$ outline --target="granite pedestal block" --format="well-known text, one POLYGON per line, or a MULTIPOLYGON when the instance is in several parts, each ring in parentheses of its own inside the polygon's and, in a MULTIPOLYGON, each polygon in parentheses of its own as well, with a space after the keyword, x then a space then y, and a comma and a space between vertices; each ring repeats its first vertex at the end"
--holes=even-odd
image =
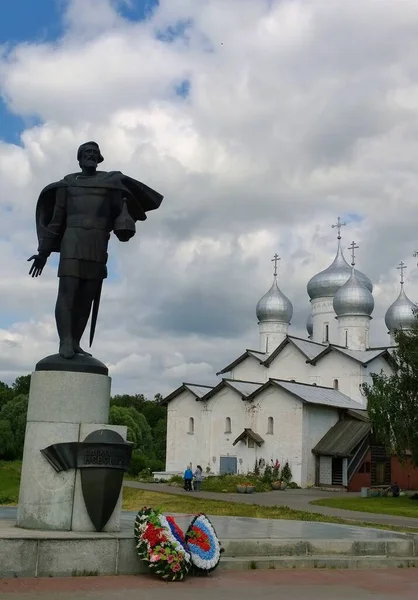
MULTIPOLYGON (((57 473, 40 451, 52 444, 83 441, 88 434, 98 429, 107 428, 110 400, 110 389, 111 379, 106 374, 42 370, 32 373, 29 399, 28 414, 25 438, 17 521, 18 528, 58 531, 94 531, 83 502, 80 480, 80 474, 74 469, 57 473)), ((116 508, 107 525, 108 531, 119 531, 120 497, 116 508)), ((126 428, 109 426, 126 439, 126 428)))

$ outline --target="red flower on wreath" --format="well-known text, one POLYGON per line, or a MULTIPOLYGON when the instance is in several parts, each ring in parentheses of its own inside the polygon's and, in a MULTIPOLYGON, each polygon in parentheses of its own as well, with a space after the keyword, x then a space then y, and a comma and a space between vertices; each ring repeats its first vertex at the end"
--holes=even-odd
POLYGON ((191 542, 205 552, 207 552, 210 550, 211 546, 209 538, 206 533, 196 526, 193 526, 191 532, 191 542))
POLYGON ((151 523, 149 523, 145 531, 142 535, 143 539, 144 539, 150 543, 151 547, 153 547, 162 542, 166 540, 166 535, 165 537, 164 529, 160 527, 157 527, 151 523))

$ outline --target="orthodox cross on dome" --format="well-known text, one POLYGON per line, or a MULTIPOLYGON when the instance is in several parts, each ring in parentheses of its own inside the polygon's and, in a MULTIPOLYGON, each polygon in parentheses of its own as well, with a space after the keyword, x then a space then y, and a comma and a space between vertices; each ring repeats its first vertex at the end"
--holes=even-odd
POLYGON ((401 287, 404 283, 404 271, 407 267, 403 261, 401 261, 398 267, 396 268, 400 270, 400 271, 401 281, 400 279, 401 287))
POLYGON ((355 263, 355 250, 359 248, 359 246, 355 244, 355 243, 353 240, 348 249, 351 250, 351 258, 352 256, 351 266, 354 267, 355 263))
POLYGON ((341 220, 339 216, 337 219, 337 223, 330 226, 333 228, 337 228, 338 236, 337 234, 337 239, 340 240, 341 238, 341 228, 344 226, 346 226, 346 222, 341 222, 341 220))
POLYGON ((281 260, 281 259, 276 252, 271 262, 274 262, 274 275, 276 278, 277 274, 277 265, 279 260, 281 260))

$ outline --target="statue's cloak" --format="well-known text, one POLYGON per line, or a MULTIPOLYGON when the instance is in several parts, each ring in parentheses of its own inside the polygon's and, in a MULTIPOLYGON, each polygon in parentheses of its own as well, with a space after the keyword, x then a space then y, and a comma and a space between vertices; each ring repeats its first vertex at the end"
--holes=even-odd
MULTIPOLYGON (((94 177, 87 177, 79 173, 69 174, 59 181, 51 183, 41 191, 36 208, 36 222, 38 241, 48 236, 46 229, 52 218, 56 200, 57 192, 68 187, 81 187, 106 188, 110 190, 121 191, 126 199, 129 215, 136 221, 143 221, 147 218, 145 213, 158 208, 163 200, 163 196, 146 185, 118 171, 104 172, 98 171, 94 177)), ((61 239, 57 237, 50 251, 60 252, 61 239)))

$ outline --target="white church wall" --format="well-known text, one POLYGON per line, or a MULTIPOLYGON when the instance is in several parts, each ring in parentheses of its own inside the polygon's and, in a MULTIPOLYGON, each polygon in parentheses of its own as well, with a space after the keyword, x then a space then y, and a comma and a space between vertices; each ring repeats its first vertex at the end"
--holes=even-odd
POLYGON ((190 461, 194 465, 198 464, 197 460, 200 456, 202 449, 206 447, 207 443, 206 439, 209 433, 209 429, 204 426, 203 412, 205 407, 203 402, 197 402, 194 395, 186 390, 168 403, 167 412, 167 433, 166 456, 166 471, 178 471, 183 472, 190 461), (193 426, 192 431, 190 419, 193 419, 193 426))
POLYGON ((289 324, 287 323, 266 321, 259 323, 259 350, 262 352, 266 352, 270 354, 283 342, 288 332, 289 324))
POLYGON ((278 459, 282 467, 287 460, 292 470, 293 480, 300 485, 302 473, 302 446, 303 424, 303 407, 301 402, 283 390, 277 388, 269 387, 258 395, 253 402, 255 407, 254 420, 254 429, 265 441, 258 450, 259 458, 263 458, 267 464, 278 459), (268 417, 274 417, 273 434, 268 433, 268 417))
POLYGON ((338 324, 336 320, 336 315, 333 308, 333 296, 311 300, 312 311, 313 333, 312 338, 314 342, 323 343, 328 343, 339 344, 338 324))
POLYGON ((305 404, 303 410, 303 442, 302 465, 302 481, 301 486, 304 487, 315 485, 315 456, 312 452, 312 450, 328 431, 334 425, 338 422, 339 418, 338 410, 331 408, 309 404, 305 404))
POLYGON ((278 355, 272 362, 269 368, 267 370, 267 378, 273 378, 290 380, 291 379, 301 382, 309 383, 309 375, 312 369, 311 365, 306 364, 306 357, 290 342, 278 355))
POLYGON ((344 346, 352 350, 357 350, 364 351, 370 347, 370 318, 367 316, 359 315, 357 316, 349 315, 347 316, 340 316, 338 319, 339 345, 344 346))
POLYGON ((209 463, 213 472, 218 473, 220 469, 220 457, 224 456, 237 457, 237 471, 244 472, 243 461, 245 452, 240 442, 234 447, 233 442, 243 431, 245 427, 250 427, 247 421, 247 415, 245 403, 241 398, 240 394, 228 387, 224 387, 214 396, 208 402, 208 408, 210 412, 210 439, 208 451, 209 455, 209 463), (227 418, 230 419, 231 431, 227 432, 227 418))
POLYGON ((231 379, 248 381, 264 383, 268 377, 268 369, 264 366, 260 364, 258 360, 257 360, 252 357, 248 357, 233 369, 230 374, 224 376, 231 378, 231 379))
POLYGON ((338 390, 363 405, 364 401, 359 387, 362 381, 364 367, 353 359, 336 351, 332 351, 319 360, 316 366, 312 366, 312 374, 317 373, 320 378, 319 386, 332 387, 338 386, 338 390))
POLYGON ((295 347, 290 343, 274 360, 268 370, 268 377, 289 380, 294 379, 299 382, 319 385, 333 388, 336 384, 341 392, 349 396, 360 403, 363 403, 363 398, 360 392, 359 386, 362 381, 363 374, 361 370, 364 369, 361 365, 352 359, 337 352, 332 352, 326 355, 322 358, 314 366, 306 362, 306 357, 295 347))

